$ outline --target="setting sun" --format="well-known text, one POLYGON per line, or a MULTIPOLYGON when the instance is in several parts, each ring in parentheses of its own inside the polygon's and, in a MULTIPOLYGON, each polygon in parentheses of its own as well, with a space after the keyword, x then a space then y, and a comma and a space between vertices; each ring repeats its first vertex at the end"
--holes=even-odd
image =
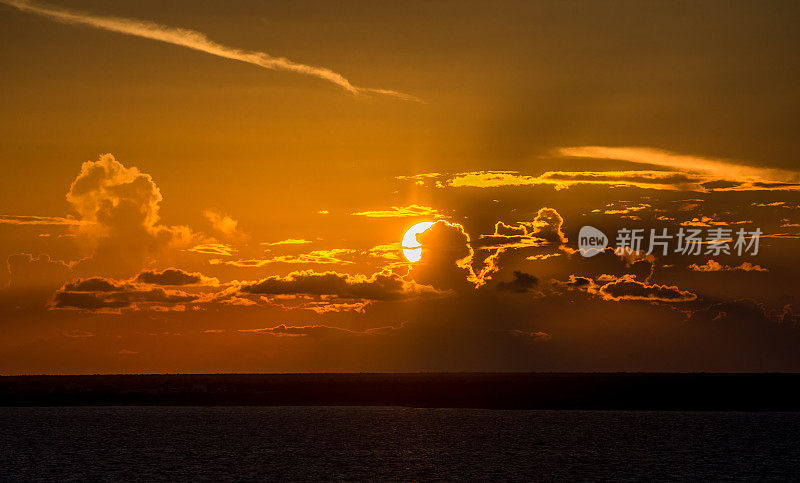
POLYGON ((417 235, 422 233, 429 229, 433 224, 433 222, 420 222, 409 228, 404 235, 402 242, 403 253, 407 260, 413 263, 417 262, 421 259, 422 253, 421 243, 417 239, 417 235))

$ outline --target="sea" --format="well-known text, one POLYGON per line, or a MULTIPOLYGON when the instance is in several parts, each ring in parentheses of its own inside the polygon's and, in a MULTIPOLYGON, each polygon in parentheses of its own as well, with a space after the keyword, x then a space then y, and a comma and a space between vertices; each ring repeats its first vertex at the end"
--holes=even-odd
POLYGON ((0 408, 0 481, 222 481, 279 480, 287 481, 424 480, 589 481, 607 480, 692 481, 702 480, 783 481, 800 480, 800 413, 747 412, 552 411, 528 410, 435 409, 392 407, 174 407, 122 406, 114 407, 44 407, 0 408))

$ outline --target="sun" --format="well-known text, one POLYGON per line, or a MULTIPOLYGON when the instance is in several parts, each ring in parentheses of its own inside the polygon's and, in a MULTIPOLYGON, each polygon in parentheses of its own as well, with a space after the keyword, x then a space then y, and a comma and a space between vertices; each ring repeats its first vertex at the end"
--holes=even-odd
POLYGON ((429 229, 435 222, 420 222, 409 228, 404 235, 402 241, 402 247, 403 253, 407 260, 413 263, 418 261, 421 259, 422 253, 421 243, 416 239, 417 235, 429 229))

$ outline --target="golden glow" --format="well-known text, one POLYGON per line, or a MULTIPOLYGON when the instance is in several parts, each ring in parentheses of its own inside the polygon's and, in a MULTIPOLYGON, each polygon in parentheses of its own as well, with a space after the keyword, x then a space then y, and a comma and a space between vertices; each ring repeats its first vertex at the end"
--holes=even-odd
POLYGON ((403 253, 407 260, 413 263, 418 261, 421 259, 422 253, 421 243, 417 239, 417 235, 429 229, 434 223, 432 222, 421 222, 414 225, 407 230, 402 240, 402 245, 403 253))

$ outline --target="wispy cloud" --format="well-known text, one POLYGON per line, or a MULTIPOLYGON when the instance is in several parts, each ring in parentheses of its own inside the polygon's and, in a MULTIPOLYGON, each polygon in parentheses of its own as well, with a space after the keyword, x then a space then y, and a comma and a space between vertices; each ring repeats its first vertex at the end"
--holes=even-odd
POLYGON ((79 225, 85 223, 80 220, 72 218, 45 216, 27 215, 0 215, 0 224, 25 225, 79 225))
POLYGON ((234 219, 226 214, 220 213, 213 210, 203 210, 202 213, 205 218, 209 221, 215 230, 227 236, 232 236, 237 235, 238 221, 234 219))
POLYGON ((330 249, 328 250, 316 250, 308 253, 304 253, 297 255, 285 255, 268 258, 257 258, 253 259, 225 261, 216 259, 209 262, 213 265, 221 264, 243 268, 258 268, 270 264, 276 263, 299 264, 353 264, 352 261, 345 260, 341 257, 355 253, 357 250, 349 249, 330 249))
POLYGON ((240 329, 237 331, 245 333, 266 334, 275 336, 300 337, 349 336, 378 335, 385 334, 393 330, 397 330, 399 327, 388 326, 384 327, 372 328, 361 331, 353 330, 331 326, 322 325, 304 326, 289 326, 282 324, 276 327, 255 329, 240 329))
POLYGON ((403 207, 394 206, 386 210, 374 210, 352 213, 352 215, 376 218, 395 218, 418 217, 436 217, 440 215, 437 210, 431 207, 416 204, 403 207))
POLYGON ((422 102, 419 98, 395 90, 360 87, 354 85, 344 76, 327 68, 302 64, 283 57, 275 57, 264 52, 238 49, 209 40, 204 33, 188 29, 167 26, 149 21, 109 16, 101 16, 66 9, 42 3, 37 3, 26 0, 0 0, 0 2, 26 12, 42 16, 62 23, 83 25, 99 29, 153 40, 180 46, 228 59, 244 62, 267 69, 286 71, 316 77, 332 83, 354 94, 380 94, 411 101, 422 102))
POLYGON ((643 189, 704 192, 719 191, 800 191, 800 182, 778 181, 769 181, 762 178, 737 178, 733 176, 721 176, 711 173, 666 170, 662 171, 646 170, 626 170, 624 171, 549 171, 537 176, 525 175, 515 171, 477 171, 443 175, 438 179, 434 179, 434 186, 438 188, 493 188, 549 185, 558 190, 584 185, 604 185, 610 187, 630 187, 643 189))
POLYGON ((620 160, 640 164, 644 164, 665 167, 684 172, 709 174, 724 179, 742 179, 753 181, 788 183, 800 183, 800 172, 751 166, 732 161, 692 155, 682 155, 659 149, 642 147, 577 146, 578 147, 562 147, 557 150, 559 154, 563 156, 583 158, 620 160))
POLYGON ((768 168, 748 165, 734 161, 691 155, 678 154, 654 148, 635 147, 578 146, 555 148, 555 154, 564 157, 603 160, 617 160, 643 165, 642 169, 584 171, 548 171, 538 175, 528 175, 513 171, 486 170, 450 174, 432 173, 423 173, 410 176, 398 176, 397 179, 440 188, 490 188, 549 185, 558 190, 583 185, 605 185, 611 187, 631 187, 645 189, 706 192, 717 191, 800 191, 800 171, 768 168))
POLYGON ((296 245, 309 244, 313 242, 311 240, 290 238, 284 240, 273 242, 261 242, 260 244, 263 246, 270 246, 291 245, 296 245))
POLYGON ((186 251, 197 253, 226 256, 230 256, 238 250, 229 245, 221 243, 207 243, 194 246, 186 251))

